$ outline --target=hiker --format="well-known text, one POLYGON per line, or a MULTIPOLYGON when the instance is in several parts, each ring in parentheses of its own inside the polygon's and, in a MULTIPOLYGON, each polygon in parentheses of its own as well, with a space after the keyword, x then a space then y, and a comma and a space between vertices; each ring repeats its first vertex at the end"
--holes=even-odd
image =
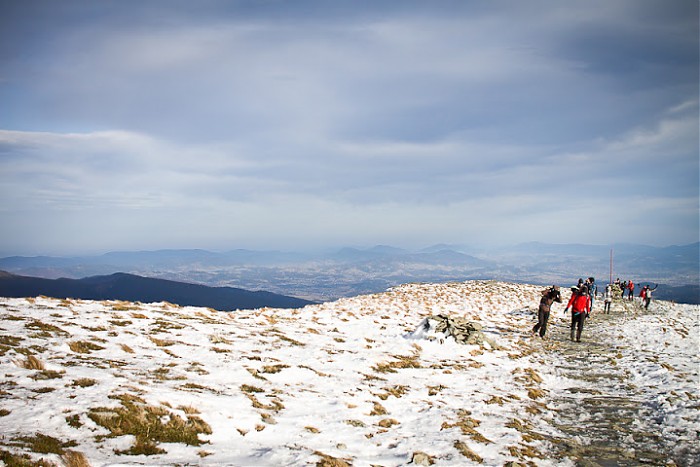
POLYGON ((643 289, 644 297, 643 295, 644 307, 646 309, 648 309, 652 298, 652 291, 656 290, 658 286, 658 284, 651 288, 647 285, 645 285, 643 289))
POLYGON ((595 279, 594 277, 590 277, 586 280, 585 284, 588 288, 590 300, 590 308, 592 311, 593 307, 594 301, 597 295, 597 286, 595 283, 595 279))
POLYGON ((634 298, 634 293, 635 285, 631 279, 628 283, 627 287, 628 289, 628 298, 631 302, 634 298))
POLYGON ((611 305, 613 297, 612 284, 608 284, 605 289, 604 296, 604 313, 606 314, 610 314, 611 305))
POLYGON ((585 284, 581 287, 571 287, 572 295, 565 309, 565 313, 571 308, 572 315, 570 337, 572 341, 580 342, 580 339, 585 320, 590 315, 590 297, 588 289, 585 284))
POLYGON ((533 333, 539 332, 540 337, 544 339, 545 336, 552 303, 554 302, 561 303, 562 301, 559 287, 555 285, 542 291, 542 297, 539 304, 538 313, 538 321, 533 328, 533 333))

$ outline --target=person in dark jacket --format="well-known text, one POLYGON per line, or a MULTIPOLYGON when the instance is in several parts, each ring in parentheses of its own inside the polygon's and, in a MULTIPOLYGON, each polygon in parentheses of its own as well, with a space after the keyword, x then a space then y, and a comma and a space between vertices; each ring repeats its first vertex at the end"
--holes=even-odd
POLYGON ((590 309, 592 310, 593 308, 594 302, 597 295, 597 284, 595 284, 595 278, 593 277, 589 277, 585 282, 586 287, 588 288, 588 292, 590 300, 590 309))
POLYGON ((546 331, 552 303, 555 302, 562 303, 559 286, 553 285, 553 286, 543 291, 538 310, 538 321, 533 328, 533 333, 538 333, 538 330, 541 338, 545 338, 546 331))
POLYGON ((571 328, 571 332, 570 337, 572 341, 580 342, 580 340, 585 320, 590 313, 590 298, 588 288, 584 285, 580 287, 572 287, 572 295, 565 309, 567 313, 570 307, 572 313, 571 328))

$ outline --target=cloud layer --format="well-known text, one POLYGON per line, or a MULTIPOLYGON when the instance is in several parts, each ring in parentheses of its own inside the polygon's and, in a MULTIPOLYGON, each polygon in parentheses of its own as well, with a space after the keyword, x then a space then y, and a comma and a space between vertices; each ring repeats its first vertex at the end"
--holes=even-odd
POLYGON ((523 5, 513 2, 203 2, 195 7, 187 2, 28 2, 0 5, 0 117, 0 239, 0 251, 11 253, 169 247, 297 247, 379 243, 420 246, 438 242, 507 243, 530 241, 609 243, 626 241, 656 244, 689 243, 698 240, 698 6, 696 2, 536 2, 523 5))

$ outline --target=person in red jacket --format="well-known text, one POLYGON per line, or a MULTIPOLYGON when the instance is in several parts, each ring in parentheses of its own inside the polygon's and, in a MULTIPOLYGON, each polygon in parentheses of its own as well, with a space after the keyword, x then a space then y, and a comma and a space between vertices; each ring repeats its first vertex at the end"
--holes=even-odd
POLYGON ((627 287, 628 289, 628 298, 630 301, 634 299, 634 292, 635 286, 632 280, 631 279, 628 283, 627 287))
POLYGON ((584 326, 585 319, 589 316, 591 310, 590 305, 590 299, 586 285, 583 285, 579 287, 572 287, 572 295, 565 309, 565 313, 571 308, 572 315, 570 339, 580 343, 581 334, 584 326))

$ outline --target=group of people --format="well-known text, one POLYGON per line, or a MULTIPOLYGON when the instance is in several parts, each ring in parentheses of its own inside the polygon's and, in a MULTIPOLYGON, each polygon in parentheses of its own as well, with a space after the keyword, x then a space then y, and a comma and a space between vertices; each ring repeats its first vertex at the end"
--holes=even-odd
MULTIPOLYGON (((585 320, 590 316, 598 291, 594 277, 588 277, 585 281, 581 278, 576 286, 571 287, 571 296, 565 308, 565 312, 571 311, 570 340, 580 342, 585 320)), ((551 307, 554 302, 562 303, 560 288, 555 285, 543 291, 538 310, 538 322, 534 326, 532 330, 535 334, 539 333, 540 337, 545 338, 551 307)), ((613 284, 607 284, 604 294, 604 313, 609 314, 613 296, 613 284)), ((648 309, 652 293, 658 286, 651 287, 645 284, 640 293, 646 310, 648 309)), ((622 289, 619 279, 615 282, 623 291, 622 298, 624 298, 624 290, 628 290, 628 298, 632 300, 635 286, 632 281, 625 282, 622 289)))
POLYGON ((621 298, 625 299, 625 293, 627 293, 627 300, 633 300, 634 296, 635 285, 632 280, 620 282, 620 278, 617 278, 614 283, 618 288, 621 292, 621 298))
MULTIPOLYGON (((571 287, 571 297, 566 306, 565 313, 571 309, 571 331, 570 338, 580 343, 580 340, 586 318, 590 315, 597 292, 597 286, 593 277, 589 277, 587 280, 580 279, 576 286, 571 287)), ((538 321, 533 328, 533 333, 539 333, 540 337, 545 338, 551 307, 554 302, 562 303, 560 288, 555 285, 543 291, 538 310, 538 321)))
MULTIPOLYGON (((634 295, 635 285, 632 280, 621 282, 618 277, 613 284, 607 285, 610 289, 610 302, 612 302, 612 293, 613 295, 612 286, 615 285, 621 290, 621 298, 625 297, 625 291, 627 291, 627 300, 634 300, 634 295)), ((648 309, 652 296, 652 292, 655 291, 658 285, 652 287, 649 285, 644 285, 641 289, 639 295, 645 309, 648 309)), ((605 312, 609 314, 609 306, 607 300, 606 305, 605 312)), ((606 301, 607 299, 607 287, 606 289, 606 301)))

